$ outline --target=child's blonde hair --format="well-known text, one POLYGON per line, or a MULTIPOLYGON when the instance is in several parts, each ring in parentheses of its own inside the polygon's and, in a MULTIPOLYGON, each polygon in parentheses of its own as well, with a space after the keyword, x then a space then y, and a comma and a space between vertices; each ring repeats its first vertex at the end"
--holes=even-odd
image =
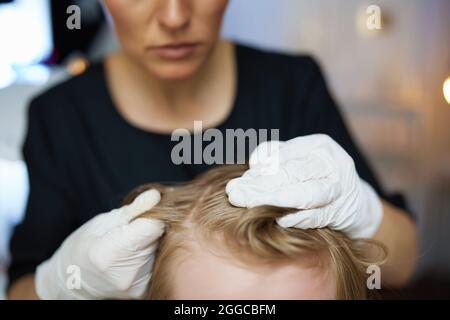
POLYGON ((383 263, 382 259, 375 260, 367 258, 368 246, 378 246, 384 259, 386 250, 383 246, 370 240, 353 241, 342 233, 330 229, 302 230, 293 228, 285 229, 277 225, 276 219, 297 210, 268 206, 263 206, 249 209, 234 207, 228 201, 225 188, 228 181, 242 175, 248 167, 243 165, 230 165, 216 168, 204 173, 189 183, 177 186, 165 186, 157 184, 144 185, 134 190, 124 202, 129 203, 139 194, 148 189, 154 188, 160 191, 162 196, 160 203, 151 210, 143 214, 143 217, 161 220, 167 224, 167 229, 160 243, 153 270, 149 291, 149 299, 172 299, 171 271, 176 258, 183 250, 188 251, 185 240, 193 233, 207 241, 209 247, 224 248, 235 255, 238 260, 248 263, 276 263, 282 261, 314 257, 320 259, 304 259, 312 263, 320 263, 333 273, 336 284, 338 299, 364 299, 368 298, 366 284, 366 269, 368 265, 383 263))

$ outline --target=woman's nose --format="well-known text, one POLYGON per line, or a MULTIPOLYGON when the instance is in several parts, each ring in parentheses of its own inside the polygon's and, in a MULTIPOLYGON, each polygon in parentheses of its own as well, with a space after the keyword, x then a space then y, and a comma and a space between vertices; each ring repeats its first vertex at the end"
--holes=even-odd
POLYGON ((173 30, 178 29, 182 29, 189 25, 191 19, 191 15, 190 0, 163 0, 158 17, 159 23, 165 27, 165 28, 173 30))

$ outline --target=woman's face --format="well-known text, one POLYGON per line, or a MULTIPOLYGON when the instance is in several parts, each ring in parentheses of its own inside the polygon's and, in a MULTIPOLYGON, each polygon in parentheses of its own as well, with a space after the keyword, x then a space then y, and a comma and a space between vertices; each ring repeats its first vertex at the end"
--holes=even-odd
POLYGON ((194 74, 203 66, 210 56, 218 40, 221 28, 223 16, 229 0, 103 0, 104 4, 110 14, 120 43, 125 53, 141 67, 156 76, 164 80, 180 80, 188 78, 194 74))

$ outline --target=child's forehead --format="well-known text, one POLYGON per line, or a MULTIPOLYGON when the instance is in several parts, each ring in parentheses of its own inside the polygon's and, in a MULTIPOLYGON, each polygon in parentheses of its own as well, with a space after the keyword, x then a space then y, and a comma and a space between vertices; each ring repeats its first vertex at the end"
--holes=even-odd
POLYGON ((254 299, 300 299, 304 298, 315 299, 334 299, 336 294, 335 281, 331 274, 322 268, 307 266, 294 260, 289 260, 275 264, 254 263, 248 264, 237 260, 236 256, 221 250, 205 248, 201 243, 190 241, 188 254, 183 254, 173 267, 171 278, 174 298, 187 299, 227 299, 231 298, 254 299))

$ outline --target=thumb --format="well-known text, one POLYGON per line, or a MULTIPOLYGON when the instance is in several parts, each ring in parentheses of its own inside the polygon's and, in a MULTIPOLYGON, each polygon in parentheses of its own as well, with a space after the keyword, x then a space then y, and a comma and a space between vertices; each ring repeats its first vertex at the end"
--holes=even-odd
POLYGON ((131 204, 122 207, 123 212, 123 216, 127 223, 131 221, 145 212, 151 210, 154 206, 158 204, 161 198, 159 191, 155 189, 151 189, 146 191, 142 193, 137 197, 135 199, 131 204))
POLYGON ((111 242, 114 242, 121 248, 134 252, 146 249, 157 242, 164 232, 164 223, 158 220, 143 218, 139 218, 129 223, 119 227, 112 231, 107 236, 111 242))
POLYGON ((134 258, 141 259, 142 255, 148 255, 148 259, 151 259, 151 255, 157 248, 156 243, 162 235, 164 231, 164 224, 158 220, 139 218, 129 224, 118 226, 100 238, 90 247, 89 254, 90 259, 95 266, 100 270, 105 271, 118 264, 131 263, 134 258))
POLYGON ((145 248, 154 244, 159 240, 164 233, 165 227, 164 223, 158 220, 145 218, 139 218, 126 225, 123 231, 124 233, 123 238, 126 239, 128 248, 132 250, 141 250, 145 248))

